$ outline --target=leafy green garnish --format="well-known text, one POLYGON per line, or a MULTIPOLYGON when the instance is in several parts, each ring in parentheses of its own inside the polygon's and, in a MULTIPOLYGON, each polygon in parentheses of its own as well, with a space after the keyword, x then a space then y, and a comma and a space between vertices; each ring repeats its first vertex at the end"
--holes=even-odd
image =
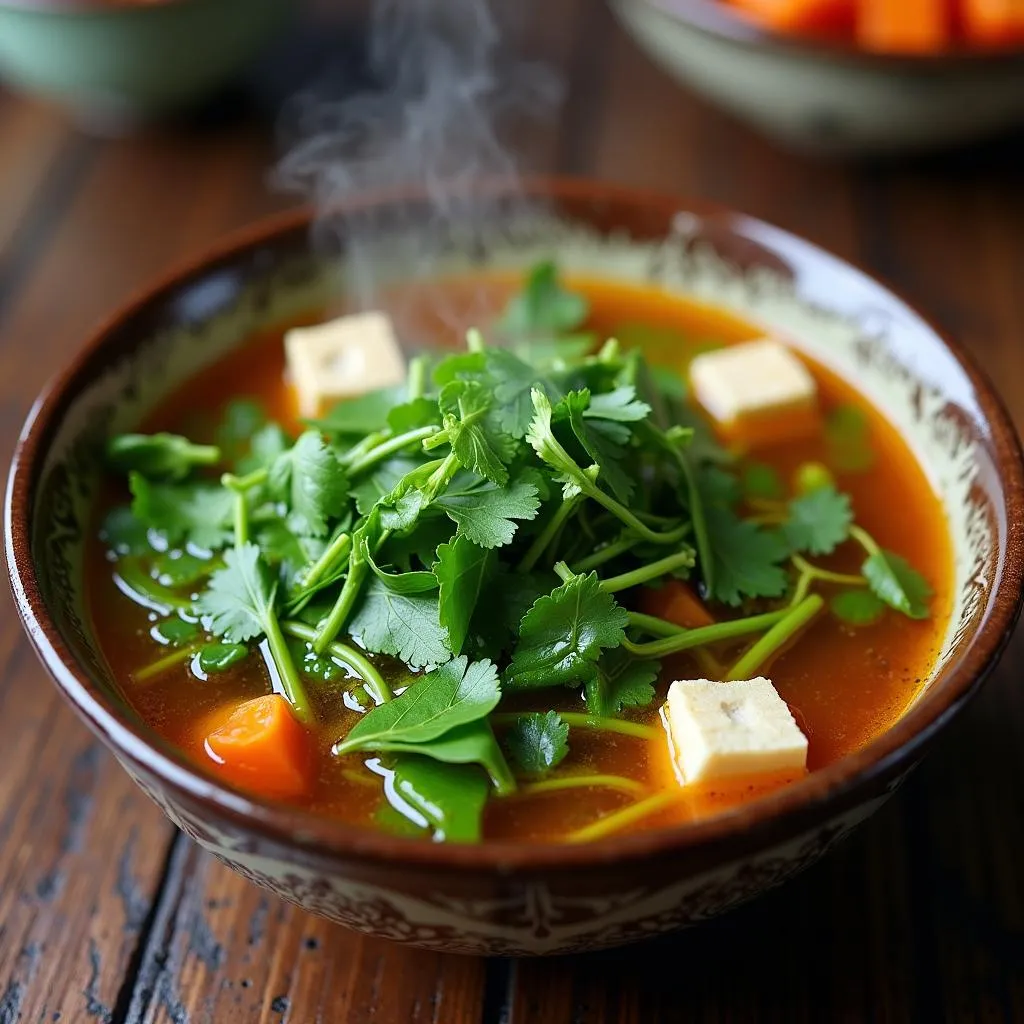
POLYGON ((178 646, 195 638, 199 632, 198 624, 176 617, 161 620, 151 628, 150 633, 159 643, 172 646, 178 646))
POLYGON ((225 671, 229 668, 245 658, 248 654, 248 648, 242 644, 218 643, 211 643, 203 646, 197 653, 198 668, 205 674, 214 674, 225 671))
POLYGON ((772 467, 766 464, 754 462, 746 465, 743 470, 741 478, 743 496, 748 500, 759 500, 776 501, 782 499, 785 495, 785 488, 778 472, 772 467))
POLYGON ((457 474, 446 491, 436 499, 436 503, 457 525, 459 534, 480 547, 495 548, 510 544, 517 529, 517 521, 532 521, 536 516, 540 503, 537 497, 537 489, 533 484, 516 480, 503 487, 466 473, 457 474))
POLYGON ((479 604, 487 583, 494 570, 495 556, 493 552, 479 547, 466 537, 461 536, 437 548, 437 560, 433 567, 433 573, 439 585, 439 622, 447 632, 447 646, 454 655, 461 654, 473 615, 479 604))
POLYGON ((569 753, 568 741, 569 727, 554 710, 544 713, 526 713, 517 717, 505 737, 505 745, 513 762, 522 772, 535 775, 544 773, 556 767, 569 753))
POLYGON ((405 401, 405 387, 397 387, 371 391, 357 397, 340 401, 332 407, 324 418, 309 421, 310 425, 329 435, 340 435, 361 436, 380 431, 392 409, 405 401))
POLYGON ((646 707, 654 700, 655 692, 654 685, 661 671, 660 662, 634 657, 621 648, 609 652, 599 661, 597 674, 586 683, 585 692, 588 712, 599 717, 611 717, 628 707, 646 707))
POLYGON ((929 600, 933 593, 929 584, 904 558, 890 551, 880 550, 868 556, 862 567, 862 571, 875 595, 888 605, 912 619, 923 619, 929 616, 929 600))
POLYGON ((840 544, 848 538, 853 516, 849 496, 838 493, 833 487, 819 487, 790 502, 788 507, 789 517, 783 528, 783 533, 792 550, 817 555, 830 554, 840 544))
POLYGON ((216 550, 230 542, 232 534, 230 527, 234 506, 234 497, 225 488, 211 484, 185 483, 174 485, 151 482, 139 472, 129 474, 129 485, 133 495, 132 512, 138 521, 163 534, 171 546, 187 542, 205 550, 216 550))
POLYGON ((351 633, 367 650, 400 658, 411 668, 416 669, 445 662, 451 657, 446 631, 439 619, 439 598, 437 592, 398 593, 378 577, 374 577, 366 585, 361 599, 350 621, 351 633))
POLYGON ((503 333, 512 337, 553 336, 571 333, 582 325, 589 313, 589 305, 582 295, 567 291, 560 284, 556 265, 552 262, 543 262, 534 267, 522 292, 513 297, 508 304, 499 325, 503 333))
POLYGON ((621 643, 628 619, 626 610, 619 606, 613 597, 602 590, 596 573, 574 577, 537 601, 522 619, 519 639, 505 677, 507 688, 514 690, 583 683, 595 676, 602 649, 616 647, 621 643))
POLYGON ((115 506, 106 515, 100 528, 100 538, 110 550, 119 556, 144 554, 152 550, 149 538, 147 524, 135 516, 130 507, 123 506, 115 506))
POLYGON ((788 586, 788 577, 782 565, 789 553, 788 545, 777 532, 763 528, 748 520, 742 520, 723 510, 710 518, 708 526, 715 558, 714 597, 723 603, 733 606, 739 606, 744 598, 779 597, 785 593, 788 586))
POLYGON ((328 531, 328 521, 343 514, 347 503, 347 482, 345 474, 334 452, 326 446, 320 434, 313 429, 302 434, 293 447, 276 458, 270 470, 269 483, 274 494, 279 498, 287 501, 291 510, 288 519, 290 527, 298 534, 323 537, 328 531))
POLYGON ((828 604, 833 614, 842 621, 852 626, 868 626, 878 621, 884 613, 886 605, 871 589, 862 588, 853 590, 846 590, 834 595, 828 604))
POLYGON ((490 787, 486 776, 477 767, 442 763, 427 757, 405 754, 395 758, 393 769, 393 785, 396 795, 426 822, 427 826, 434 830, 434 840, 470 843, 480 842, 482 818, 490 787))
POLYGON ((184 480, 196 467, 208 467, 216 465, 221 459, 220 449, 214 446, 198 445, 179 435, 167 433, 158 433, 153 435, 129 434, 115 436, 108 443, 106 452, 107 460, 111 467, 123 473, 138 472, 150 479, 172 481, 184 480))

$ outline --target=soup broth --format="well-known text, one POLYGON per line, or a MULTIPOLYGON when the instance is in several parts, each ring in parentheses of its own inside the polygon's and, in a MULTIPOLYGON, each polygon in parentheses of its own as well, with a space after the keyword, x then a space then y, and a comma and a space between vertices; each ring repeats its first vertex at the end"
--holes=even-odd
MULTIPOLYGON (((891 426, 850 384, 805 358, 817 388, 822 426, 812 434, 738 452, 731 470, 741 480, 768 482, 743 498, 742 513, 769 525, 780 498, 763 496, 780 483, 792 495, 807 467, 826 467, 836 490, 849 496, 856 523, 883 549, 896 552, 923 573, 932 589, 927 618, 912 618, 887 607, 863 626, 835 613, 828 602, 851 587, 823 578, 813 581, 827 606, 762 667, 808 739, 807 770, 814 771, 862 747, 903 713, 929 674, 946 629, 951 599, 951 552, 943 509, 912 453, 891 426)), ((792 780, 792 775, 745 777, 681 786, 659 712, 672 680, 708 677, 709 660, 685 651, 662 658, 655 699, 643 707, 626 707, 616 716, 621 732, 571 724, 568 754, 554 773, 520 775, 515 793, 486 800, 481 838, 524 841, 588 837, 587 829, 656 794, 668 796, 625 828, 636 829, 696 820, 757 797, 792 780)), ((123 579, 99 527, 87 555, 91 613, 103 653, 139 716, 209 772, 221 770, 207 743, 208 723, 219 710, 279 689, 265 659, 254 652, 223 671, 205 673, 161 635, 154 639, 167 610, 149 606, 123 579), (163 655, 172 664, 164 671, 143 672, 163 655)), ((298 641, 291 641, 312 704, 312 720, 301 726, 315 767, 305 792, 288 800, 310 811, 361 826, 429 834, 388 785, 389 755, 366 750, 338 755, 331 751, 372 705, 351 668, 332 664, 326 674, 298 641)), ((686 378, 690 360, 699 353, 761 337, 765 331, 728 314, 652 290, 600 280, 568 278, 567 286, 588 300, 587 332, 641 348, 647 361, 686 378)), ((143 431, 170 431, 212 443, 230 402, 251 397, 290 432, 301 431, 293 390, 287 382, 282 328, 263 333, 203 371, 154 411, 143 431)), ((395 292, 383 306, 393 313, 401 338, 444 349, 461 346, 463 336, 450 325, 491 321, 520 283, 504 278, 436 282, 395 292)), ((492 721, 500 741, 520 711, 584 715, 586 709, 579 688, 562 686, 506 693, 492 721)), ((865 559, 864 549, 847 539, 834 552, 805 560, 841 577, 856 577, 865 559)), ((718 622, 779 607, 786 599, 747 601, 742 608, 708 603, 718 622)), ((753 637, 741 637, 713 647, 713 660, 728 666, 750 647, 753 637)), ((640 586, 616 595, 625 608, 650 610, 659 593, 640 586)), ((97 514, 101 520, 127 499, 122 483, 113 480, 97 514)), ((410 682, 392 658, 370 656, 383 673, 410 682)), ((205 585, 172 573, 164 582, 186 594, 205 585)))

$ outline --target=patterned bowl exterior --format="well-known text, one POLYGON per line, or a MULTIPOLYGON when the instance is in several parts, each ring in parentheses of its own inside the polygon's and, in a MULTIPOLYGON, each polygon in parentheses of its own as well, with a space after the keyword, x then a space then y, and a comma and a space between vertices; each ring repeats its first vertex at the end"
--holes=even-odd
POLYGON ((537 182, 522 193, 496 189, 464 219, 457 213, 439 228, 427 200, 413 196, 370 201, 314 231, 313 238, 344 237, 348 245, 341 257, 314 256, 305 214, 267 222, 163 281, 111 318, 38 402, 25 426, 7 490, 6 545, 16 601, 30 637, 64 695, 171 820, 206 849, 254 882, 317 914, 374 935, 450 951, 516 955, 560 953, 610 947, 685 926, 727 910, 803 869, 878 807, 917 760, 921 748, 977 688, 1007 641, 1020 606, 1024 488, 1020 450, 1003 408, 970 362, 889 291, 842 262, 775 228, 727 211, 581 182, 537 182), (108 433, 133 426, 160 397, 257 329, 324 306, 359 289, 371 269, 378 288, 411 278, 427 266, 432 276, 482 269, 523 269, 542 256, 554 256, 571 271, 647 283, 729 308, 770 328, 859 385, 910 441, 947 509, 956 558, 952 621, 927 684, 900 721, 864 749, 786 789, 706 822, 578 845, 436 845, 364 830, 268 803, 257 803, 206 775, 136 718, 94 640, 82 592, 82 544, 99 475, 99 444, 108 433))

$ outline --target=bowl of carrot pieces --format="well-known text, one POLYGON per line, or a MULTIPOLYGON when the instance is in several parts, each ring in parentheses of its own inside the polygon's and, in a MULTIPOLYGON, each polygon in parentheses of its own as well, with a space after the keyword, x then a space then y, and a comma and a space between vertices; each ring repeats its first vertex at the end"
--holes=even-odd
POLYGON ((621 22, 653 59, 694 90, 769 135, 802 149, 842 155, 878 155, 964 143, 1024 124, 1024 5, 1016 0, 610 0, 621 22))

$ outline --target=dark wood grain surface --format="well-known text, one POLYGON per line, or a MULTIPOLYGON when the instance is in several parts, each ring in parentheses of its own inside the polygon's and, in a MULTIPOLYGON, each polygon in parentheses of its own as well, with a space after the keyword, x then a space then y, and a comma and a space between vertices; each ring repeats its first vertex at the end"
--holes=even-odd
MULTIPOLYGON (((989 687, 887 807, 826 861, 778 893, 696 931, 640 947, 588 957, 520 962, 449 957, 367 940, 303 914, 250 886, 175 833, 61 702, 31 653, 5 592, 0 623, 0 1022, 379 1022, 383 1024, 647 1024, 651 1022, 1024 1022, 1024 643, 1015 642, 989 687)), ((548 0, 525 45, 565 73, 568 89, 557 119, 522 136, 534 166, 717 199, 791 229, 880 274, 967 344, 998 382, 1019 427, 1024 426, 1024 134, 961 153, 884 166, 823 164, 782 151, 687 95, 646 61, 595 0, 548 0)), ((49 108, 0 92, 0 440, 9 451, 34 394, 94 322, 158 272, 234 227, 284 204, 265 185, 274 150, 272 129, 258 106, 226 103, 202 118, 117 142, 86 139, 49 108)))

